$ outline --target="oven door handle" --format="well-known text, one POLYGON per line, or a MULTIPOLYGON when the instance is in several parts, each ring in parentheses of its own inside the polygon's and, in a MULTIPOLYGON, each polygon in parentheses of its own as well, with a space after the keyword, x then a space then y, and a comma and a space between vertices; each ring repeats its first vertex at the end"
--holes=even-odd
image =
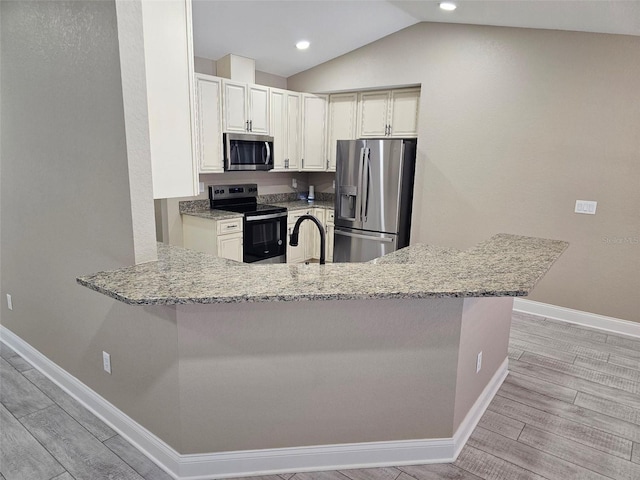
POLYGON ((282 213, 268 214, 264 215, 250 216, 245 217, 245 220, 248 222, 264 220, 279 218, 283 218, 287 216, 287 211, 282 213))

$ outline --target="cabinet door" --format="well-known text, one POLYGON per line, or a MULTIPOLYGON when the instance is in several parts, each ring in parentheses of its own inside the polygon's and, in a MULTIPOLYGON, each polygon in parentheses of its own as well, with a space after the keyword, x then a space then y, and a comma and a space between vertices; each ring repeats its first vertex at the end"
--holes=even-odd
POLYGON ((391 116, 390 121, 391 129, 390 133, 392 137, 417 137, 419 108, 420 88, 414 89, 393 90, 391 93, 391 116))
POLYGON ((333 262, 333 256, 334 234, 334 224, 327 224, 326 232, 327 236, 326 249, 326 262, 333 262))
POLYGON ((269 87, 254 85, 248 85, 248 104, 249 112, 248 116, 249 124, 249 131, 256 134, 269 134, 269 122, 270 118, 269 113, 269 87))
POLYGON ((284 90, 276 89, 271 89, 270 94, 270 132, 274 139, 273 148, 274 167, 272 171, 281 171, 285 170, 285 161, 287 154, 287 120, 286 93, 284 90))
POLYGON ((293 248, 290 244, 290 236, 297 221, 301 216, 310 213, 310 211, 304 210, 297 210, 288 214, 288 223, 287 228, 288 232, 287 243, 287 263, 301 263, 311 258, 311 248, 308 244, 310 239, 309 232, 309 227, 310 221, 305 221, 300 225, 298 246, 293 248))
MULTIPOLYGON (((137 52, 139 34, 144 38, 144 64, 146 84, 146 94, 144 108, 136 96, 129 109, 125 99, 125 109, 127 133, 135 134, 148 128, 153 187, 153 199, 198 195, 197 157, 195 153, 195 88, 194 81, 191 0, 168 2, 138 2, 142 12, 134 11, 135 15, 127 19, 127 27, 121 31, 120 48, 127 48, 129 42, 136 42, 131 52, 137 52)), ((125 15, 131 5, 118 5, 116 15, 125 15)), ((130 76, 125 62, 122 68, 125 81, 130 76)), ((136 83, 139 79, 137 70, 133 74, 136 83)))
POLYGON ((246 101, 247 95, 247 84, 238 82, 234 82, 224 79, 223 84, 224 114, 224 131, 229 132, 246 133, 248 129, 247 118, 247 105, 246 101))
POLYGON ((215 255, 217 254, 216 247, 216 222, 210 219, 192 216, 184 214, 182 216, 183 244, 184 248, 215 255))
POLYGON ((388 91, 372 92, 360 93, 359 110, 359 138, 382 137, 386 136, 388 123, 388 117, 390 94, 389 90, 388 91))
POLYGON ((345 94, 340 94, 330 95, 328 107, 328 134, 327 153, 329 161, 328 170, 335 171, 336 165, 336 150, 337 140, 349 140, 356 139, 357 96, 357 93, 349 93, 345 94))
POLYGON ((302 160, 301 171, 322 171, 326 170, 326 158, 325 154, 326 142, 326 119, 327 95, 320 95, 302 94, 303 107, 302 134, 302 160))
POLYGON ((199 162, 199 172, 204 173, 224 172, 223 157, 222 132, 221 91, 221 79, 205 75, 196 74, 196 125, 197 137, 196 146, 199 162))
POLYGON ((286 92, 287 129, 286 167, 291 170, 298 170, 300 164, 301 142, 301 111, 300 107, 301 101, 300 94, 292 92, 286 92))
POLYGON ((243 234, 241 233, 234 234, 220 235, 217 238, 217 252, 219 257, 235 260, 239 262, 243 262, 243 234))

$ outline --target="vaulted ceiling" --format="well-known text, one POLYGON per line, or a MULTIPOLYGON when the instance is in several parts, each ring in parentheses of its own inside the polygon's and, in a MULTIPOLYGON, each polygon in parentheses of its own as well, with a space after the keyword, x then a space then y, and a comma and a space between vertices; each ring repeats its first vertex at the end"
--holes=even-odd
POLYGON ((640 0, 454 0, 458 7, 454 12, 440 10, 438 1, 424 0, 193 0, 194 51, 197 56, 216 60, 230 53, 256 59, 256 69, 277 75, 287 77, 339 56, 418 22, 426 21, 582 31, 617 34, 640 35, 640 0), (295 43, 303 39, 311 41, 310 49, 302 51, 296 49, 295 43))

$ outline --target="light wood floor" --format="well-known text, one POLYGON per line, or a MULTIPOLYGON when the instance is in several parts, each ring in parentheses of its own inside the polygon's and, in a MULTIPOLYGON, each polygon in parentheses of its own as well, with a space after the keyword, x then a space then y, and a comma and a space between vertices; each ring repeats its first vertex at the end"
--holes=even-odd
MULTIPOLYGON (((387 480, 484 479, 507 480, 533 479, 564 480, 617 479, 640 480, 640 340, 611 334, 528 315, 515 313, 513 317, 509 356, 510 373, 455 463, 447 464, 305 473, 253 478, 264 480, 387 480)), ((165 480, 171 478, 6 346, 0 343, 0 480, 57 480, 88 479, 165 480)))

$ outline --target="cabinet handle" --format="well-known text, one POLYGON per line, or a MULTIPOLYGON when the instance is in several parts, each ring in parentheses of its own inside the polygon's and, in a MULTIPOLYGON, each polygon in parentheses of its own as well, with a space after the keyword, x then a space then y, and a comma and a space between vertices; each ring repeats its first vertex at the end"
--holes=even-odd
POLYGON ((301 162, 302 167, 300 168, 304 168, 304 157, 303 159, 302 157, 301 162))
POLYGON ((329 167, 329 159, 327 159, 326 162, 326 168, 328 171, 329 167))
POLYGON ((249 131, 252 131, 252 120, 250 120, 249 123, 249 131))
POLYGON ((248 120, 244 123, 246 123, 246 128, 245 126, 246 131, 249 131, 249 122, 248 120))

